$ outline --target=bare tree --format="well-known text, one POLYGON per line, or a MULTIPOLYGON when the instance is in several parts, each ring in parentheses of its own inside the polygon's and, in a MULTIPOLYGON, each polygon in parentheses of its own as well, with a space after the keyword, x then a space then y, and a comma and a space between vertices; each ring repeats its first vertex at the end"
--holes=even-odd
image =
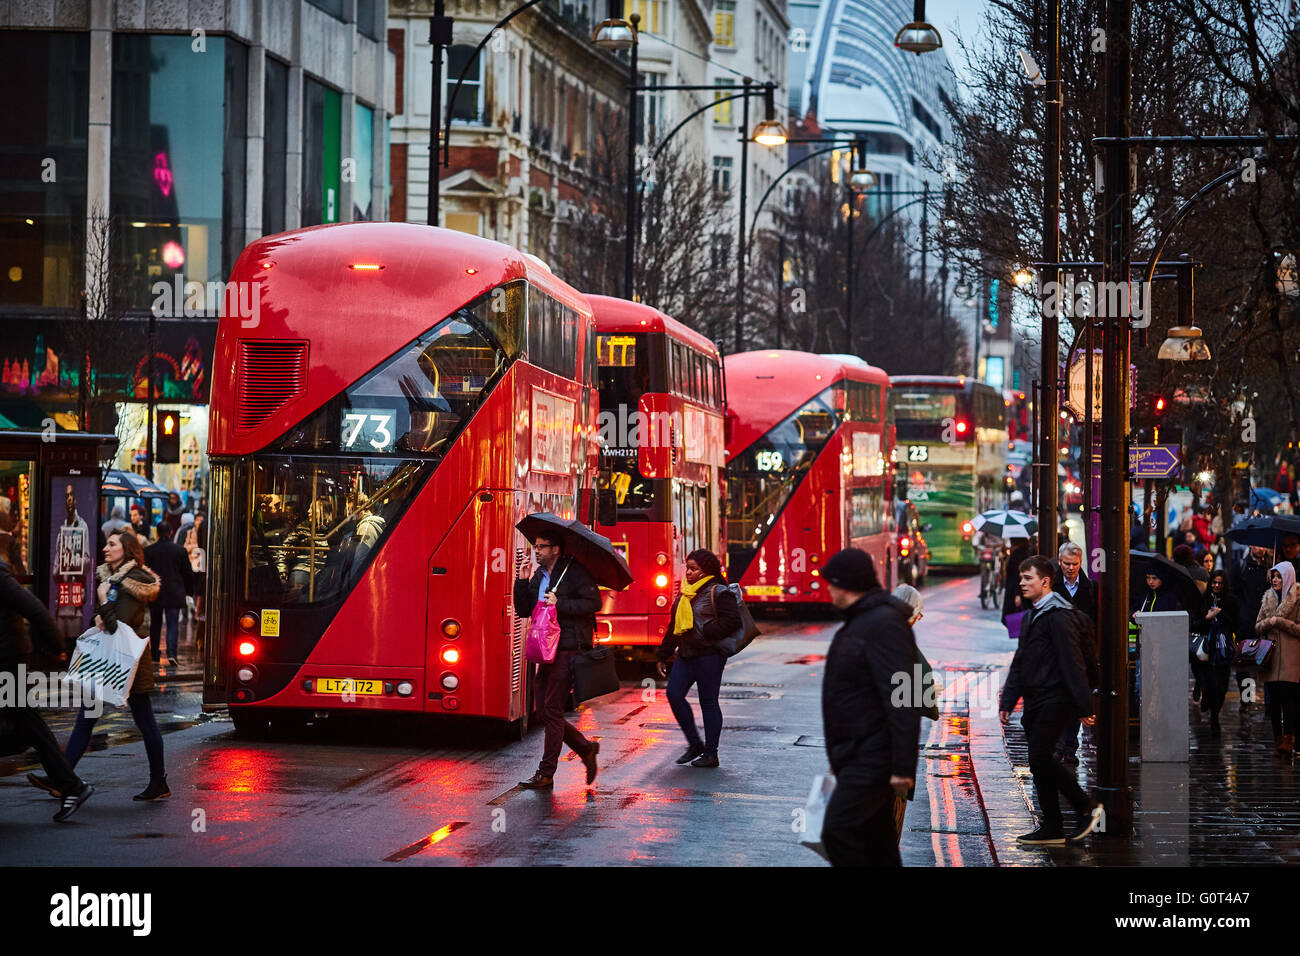
POLYGON ((78 364, 78 418, 82 429, 89 430, 92 423, 100 420, 99 411, 111 398, 104 387, 105 381, 127 379, 129 391, 132 372, 131 323, 126 318, 126 293, 118 221, 97 208, 87 217, 85 240, 83 246, 85 283, 77 314, 70 322, 66 338, 71 353, 78 364))

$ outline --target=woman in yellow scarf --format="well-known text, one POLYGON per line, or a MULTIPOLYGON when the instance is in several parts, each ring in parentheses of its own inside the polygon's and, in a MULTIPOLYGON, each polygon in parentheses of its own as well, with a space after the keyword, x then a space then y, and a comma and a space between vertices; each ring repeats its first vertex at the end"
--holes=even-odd
POLYGON ((667 696, 672 710, 688 742, 688 748, 675 762, 700 767, 716 767, 720 764, 717 755, 722 723, 719 694, 726 657, 717 650, 716 642, 736 632, 743 626, 734 594, 728 589, 718 556, 705 549, 699 549, 687 555, 684 581, 670 613, 671 626, 658 651, 660 677, 668 676, 667 696), (692 685, 697 686, 705 733, 703 742, 696 727, 693 710, 685 698, 692 685), (666 666, 675 655, 670 676, 666 666))

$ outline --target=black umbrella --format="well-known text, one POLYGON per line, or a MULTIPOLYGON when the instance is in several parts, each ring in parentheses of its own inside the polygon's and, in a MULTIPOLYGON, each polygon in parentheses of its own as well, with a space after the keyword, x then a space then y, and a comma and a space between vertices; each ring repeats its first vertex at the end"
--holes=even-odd
POLYGON ((565 554, 574 557, 591 573, 597 584, 610 590, 621 591, 633 582, 634 578, 623 556, 614 549, 609 539, 595 532, 576 520, 565 519, 552 513, 534 513, 523 518, 515 527, 532 542, 540 535, 557 537, 562 541, 565 554))
POLYGON ((1159 574, 1166 588, 1171 589, 1178 598, 1184 610, 1191 614, 1203 604, 1204 599, 1189 569, 1172 561, 1162 554, 1130 549, 1130 591, 1132 595, 1145 594, 1149 590, 1144 580, 1149 571, 1159 574))
POLYGON ((167 498, 170 493, 137 473, 120 470, 109 470, 101 483, 101 493, 110 496, 116 495, 143 498, 167 498))
POLYGON ((1286 534, 1294 534, 1300 536, 1300 516, 1289 514, 1276 514, 1267 516, 1250 518, 1225 533, 1225 537, 1229 540, 1244 545, 1265 547, 1276 549, 1282 536, 1286 534))

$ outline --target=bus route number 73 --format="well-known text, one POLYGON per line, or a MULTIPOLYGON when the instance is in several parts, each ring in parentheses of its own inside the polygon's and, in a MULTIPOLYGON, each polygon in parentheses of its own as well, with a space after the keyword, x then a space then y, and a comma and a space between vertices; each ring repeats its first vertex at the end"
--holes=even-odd
POLYGON ((393 426, 397 413, 390 409, 345 411, 342 415, 341 442, 343 450, 348 451, 363 450, 368 447, 378 452, 390 451, 394 444, 393 426))

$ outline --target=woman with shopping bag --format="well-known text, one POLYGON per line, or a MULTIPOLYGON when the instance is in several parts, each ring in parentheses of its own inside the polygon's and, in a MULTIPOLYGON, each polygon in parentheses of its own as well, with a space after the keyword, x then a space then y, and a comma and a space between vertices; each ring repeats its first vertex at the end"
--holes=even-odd
MULTIPOLYGON (((130 529, 120 529, 109 536, 104 550, 105 562, 97 570, 96 626, 107 633, 114 634, 120 624, 125 624, 141 637, 148 639, 148 603, 157 598, 161 585, 159 577, 145 563, 143 549, 138 538, 130 529)), ((138 801, 160 800, 170 796, 165 773, 162 737, 153 712, 150 693, 156 688, 152 658, 145 654, 136 669, 127 701, 144 741, 150 769, 150 780, 147 788, 133 798, 138 801)), ((75 767, 89 743, 97 718, 88 716, 82 707, 67 744, 66 755, 69 764, 75 767)), ((27 777, 33 785, 60 797, 49 781, 33 774, 27 777)))

